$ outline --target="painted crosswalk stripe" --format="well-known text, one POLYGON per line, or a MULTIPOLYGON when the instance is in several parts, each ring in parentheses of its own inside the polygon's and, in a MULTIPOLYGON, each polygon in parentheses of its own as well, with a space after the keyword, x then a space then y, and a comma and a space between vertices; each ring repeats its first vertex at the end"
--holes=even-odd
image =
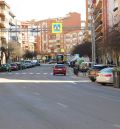
POLYGON ((14 73, 9 73, 7 74, 12 75, 14 73))
POLYGON ((20 73, 23 74, 28 74, 26 73, 20 73))
POLYGON ((42 73, 36 73, 38 75, 42 73))
POLYGON ((44 73, 42 74, 47 75, 49 73, 44 73))
POLYGON ((31 74, 35 74, 33 73, 28 73, 31 74))

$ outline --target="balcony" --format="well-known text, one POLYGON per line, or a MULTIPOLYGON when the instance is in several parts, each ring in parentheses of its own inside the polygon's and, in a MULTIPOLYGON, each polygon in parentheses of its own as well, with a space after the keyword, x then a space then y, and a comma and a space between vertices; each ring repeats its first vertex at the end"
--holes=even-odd
POLYGON ((103 33, 102 32, 98 32, 97 34, 96 32, 95 40, 100 39, 103 37, 103 33))
POLYGON ((7 14, 6 13, 5 9, 0 8, 0 16, 4 16, 3 17, 7 14))
POLYGON ((56 39, 52 39, 54 40, 49 40, 49 43, 56 43, 56 39))
POLYGON ((104 22, 100 21, 99 22, 95 22, 94 27, 95 25, 95 29, 104 22))
POLYGON ((5 28, 8 24, 8 20, 6 19, 0 19, 0 27, 5 28))
POLYGON ((101 8, 102 8, 102 0, 96 0, 96 6, 95 11, 96 11, 101 8))
POLYGON ((100 22, 95 23, 95 31, 97 32, 101 31, 102 27, 102 21, 98 21, 100 22))
POLYGON ((96 21, 100 21, 102 18, 102 9, 101 9, 95 14, 94 15, 94 20, 96 21))
POLYGON ((96 42, 102 40, 103 38, 103 36, 101 36, 95 39, 96 42))

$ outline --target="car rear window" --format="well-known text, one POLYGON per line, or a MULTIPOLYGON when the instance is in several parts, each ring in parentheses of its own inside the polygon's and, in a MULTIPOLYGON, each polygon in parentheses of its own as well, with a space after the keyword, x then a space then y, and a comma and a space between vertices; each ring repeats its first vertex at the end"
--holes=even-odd
POLYGON ((16 66, 16 64, 11 64, 11 66, 16 66))
POLYGON ((110 73, 114 70, 111 68, 106 68, 102 70, 99 72, 106 73, 110 73))
POLYGON ((107 67, 108 66, 93 66, 92 69, 102 70, 103 69, 107 67))
POLYGON ((65 66, 63 65, 56 65, 55 68, 65 68, 65 66))

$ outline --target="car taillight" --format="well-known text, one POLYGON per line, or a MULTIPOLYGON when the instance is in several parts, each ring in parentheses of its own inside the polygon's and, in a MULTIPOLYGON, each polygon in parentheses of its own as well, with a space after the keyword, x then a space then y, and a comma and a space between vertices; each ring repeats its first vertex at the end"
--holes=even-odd
POLYGON ((113 75, 111 74, 107 74, 103 76, 107 77, 111 77, 113 75))

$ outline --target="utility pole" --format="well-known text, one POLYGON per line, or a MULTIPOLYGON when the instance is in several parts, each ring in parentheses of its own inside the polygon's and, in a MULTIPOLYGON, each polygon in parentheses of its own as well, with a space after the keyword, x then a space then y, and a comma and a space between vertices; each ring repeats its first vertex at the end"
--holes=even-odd
POLYGON ((91 33, 92 47, 92 60, 93 64, 96 64, 96 51, 95 38, 95 29, 94 22, 93 13, 93 9, 91 7, 91 33))
MULTIPOLYGON (((94 27, 93 18, 91 20, 92 23, 91 23, 91 33, 92 35, 91 35, 92 37, 91 38, 92 38, 92 61, 93 63, 96 64, 96 49, 95 49, 96 48, 96 45, 95 45, 95 26, 94 27)), ((93 17, 93 16, 92 16, 93 17)))

